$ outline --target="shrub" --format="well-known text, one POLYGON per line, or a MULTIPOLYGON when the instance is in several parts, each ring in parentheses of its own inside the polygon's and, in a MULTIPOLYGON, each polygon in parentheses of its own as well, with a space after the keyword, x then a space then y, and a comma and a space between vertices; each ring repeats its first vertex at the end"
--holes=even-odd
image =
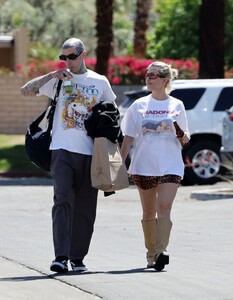
MULTIPOLYGON (((110 58, 109 63, 108 74, 108 78, 112 85, 113 84, 129 85, 132 84, 139 85, 143 85, 145 82, 144 76, 145 78, 146 69, 150 63, 155 60, 149 59, 137 59, 133 57, 121 57, 119 58, 110 58)), ((198 77, 198 71, 199 65, 197 61, 193 59, 187 60, 180 60, 164 59, 160 59, 167 63, 172 65, 172 67, 177 68, 179 73, 179 78, 184 79, 194 79, 198 77)), ((89 68, 94 70, 96 60, 92 58, 93 59, 86 59, 86 64, 89 68)))
MULTIPOLYGON (((146 69, 150 63, 155 60, 149 59, 138 59, 128 56, 124 56, 126 57, 110 58, 109 63, 108 74, 107 76, 111 84, 116 85, 144 85, 145 81, 144 79, 145 75, 146 69)), ((36 59, 32 59, 25 68, 18 64, 16 68, 15 76, 27 76, 31 78, 34 78, 38 76, 43 75, 54 70, 64 68, 66 63, 63 61, 46 61, 42 62, 36 59)), ((192 58, 186 60, 178 59, 180 60, 168 59, 160 59, 169 64, 173 67, 177 69, 179 73, 178 78, 181 79, 194 79, 198 78, 198 73, 199 65, 198 61, 192 58)), ((87 67, 93 70, 95 69, 96 59, 94 58, 87 58, 85 61, 87 67)), ((225 78, 233 78, 233 70, 225 69, 225 78)), ((0 75, 4 75, 8 74, 12 75, 12 72, 4 70, 0 68, 0 75)))

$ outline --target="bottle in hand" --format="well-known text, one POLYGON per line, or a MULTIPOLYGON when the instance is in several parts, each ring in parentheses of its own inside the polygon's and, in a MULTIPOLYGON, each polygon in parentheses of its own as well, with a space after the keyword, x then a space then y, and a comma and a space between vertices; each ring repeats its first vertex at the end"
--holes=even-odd
POLYGON ((176 135, 179 141, 183 148, 187 148, 189 145, 189 143, 184 143, 182 139, 184 135, 184 132, 180 127, 176 121, 173 122, 176 132, 176 135))
POLYGON ((73 90, 73 86, 74 86, 72 81, 67 79, 65 79, 64 82, 64 89, 67 94, 71 94, 73 90))

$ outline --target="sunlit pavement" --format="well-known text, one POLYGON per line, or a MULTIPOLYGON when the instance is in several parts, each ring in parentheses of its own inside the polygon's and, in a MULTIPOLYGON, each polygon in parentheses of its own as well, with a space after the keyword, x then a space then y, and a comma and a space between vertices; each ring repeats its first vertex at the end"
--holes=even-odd
POLYGON ((16 179, 11 181, 1 181, 0 194, 0 218, 1 222, 0 231, 0 283, 1 299, 79 299, 88 300, 101 298, 111 300, 128 299, 133 300, 142 299, 149 300, 157 298, 165 300, 182 300, 200 299, 233 300, 232 284, 233 272, 233 236, 232 232, 233 224, 232 212, 233 208, 233 198, 211 197, 217 190, 220 195, 224 189, 229 195, 233 185, 223 182, 210 186, 179 187, 172 214, 173 227, 168 250, 170 254, 170 263, 163 272, 157 272, 145 269, 145 252, 141 226, 141 209, 137 191, 134 186, 105 198, 103 192, 99 192, 98 210, 94 234, 89 253, 84 262, 88 268, 87 272, 80 274, 70 271, 64 275, 50 273, 49 266, 53 258, 53 251, 51 229, 51 211, 53 191, 50 179, 46 181, 16 179), (198 200, 193 195, 201 191, 205 194, 209 194, 210 198, 198 200))

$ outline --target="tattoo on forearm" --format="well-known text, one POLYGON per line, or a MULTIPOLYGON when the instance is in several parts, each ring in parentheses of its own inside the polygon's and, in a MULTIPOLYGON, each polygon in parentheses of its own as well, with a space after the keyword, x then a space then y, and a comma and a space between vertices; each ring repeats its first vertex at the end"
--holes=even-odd
POLYGON ((53 78, 52 73, 50 73, 43 76, 41 76, 31 80, 22 87, 21 86, 21 91, 24 96, 30 95, 34 95, 38 93, 39 92, 39 88, 49 81, 49 80, 53 78))

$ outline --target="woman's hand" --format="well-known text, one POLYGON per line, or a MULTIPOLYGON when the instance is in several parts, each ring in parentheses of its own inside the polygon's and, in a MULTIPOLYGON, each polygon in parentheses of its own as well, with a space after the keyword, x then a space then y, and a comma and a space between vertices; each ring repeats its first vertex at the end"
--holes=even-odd
POLYGON ((125 161, 129 152, 130 149, 133 143, 134 139, 135 138, 125 135, 127 136, 124 136, 121 148, 121 153, 123 161, 125 161))
POLYGON ((190 136, 189 132, 184 132, 184 134, 182 138, 183 143, 187 144, 190 140, 190 136))

